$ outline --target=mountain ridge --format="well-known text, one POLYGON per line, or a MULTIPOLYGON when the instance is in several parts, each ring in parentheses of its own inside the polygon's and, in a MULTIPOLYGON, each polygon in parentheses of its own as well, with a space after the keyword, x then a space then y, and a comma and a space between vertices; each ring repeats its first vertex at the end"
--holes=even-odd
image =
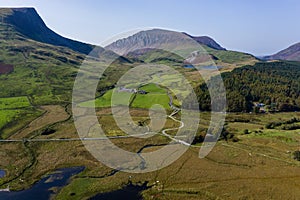
POLYGON ((58 46, 66 47, 78 52, 85 54, 89 54, 89 52, 95 47, 92 45, 66 38, 56 33, 49 28, 47 26, 39 15, 35 8, 25 7, 23 8, 1 8, 0 11, 1 21, 2 23, 12 27, 17 33, 22 35, 30 39, 40 42, 53 45, 58 46))
POLYGON ((110 50, 111 50, 121 54, 126 53, 124 54, 129 53, 124 50, 127 49, 128 47, 135 46, 134 49, 151 48, 151 46, 160 43, 171 43, 176 42, 175 40, 176 38, 180 40, 185 39, 191 39, 198 43, 198 44, 206 46, 215 50, 227 50, 224 48, 220 46, 216 41, 211 38, 207 36, 192 36, 186 33, 167 30, 154 28, 155 29, 141 31, 126 38, 123 38, 111 43, 104 48, 110 50), (123 50, 126 52, 122 52, 123 50))

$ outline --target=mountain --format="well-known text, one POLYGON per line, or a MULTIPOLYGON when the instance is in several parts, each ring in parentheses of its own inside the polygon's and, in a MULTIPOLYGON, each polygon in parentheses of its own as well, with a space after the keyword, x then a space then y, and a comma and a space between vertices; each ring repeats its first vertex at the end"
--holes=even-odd
MULTIPOLYGON (((33 8, 1 8, 0 13, 0 97, 21 97, 25 96, 29 98, 32 105, 39 105, 63 103, 70 102, 74 83, 79 68, 83 61, 87 58, 87 54, 94 48, 92 45, 86 44, 65 38, 57 34, 48 28, 33 8)), ((111 51, 107 51, 101 47, 97 47, 88 58, 99 60, 105 62, 114 58, 115 62, 110 66, 110 70, 98 83, 104 88, 115 83, 119 73, 123 73, 124 70, 128 69, 131 62, 127 58, 120 57, 111 51), (110 75, 114 72, 114 76, 110 75)))
POLYGON ((60 100, 65 101, 70 100, 71 89, 79 67, 86 55, 80 52, 84 49, 87 54, 88 45, 63 38, 47 28, 34 9, 28 8, 13 9, 5 8, 1 8, 0 13, 0 97, 13 97, 26 96, 30 99, 32 104, 36 105, 52 103, 60 100))
POLYGON ((142 49, 146 48, 149 49, 152 47, 156 47, 162 44, 171 44, 176 43, 180 44, 180 40, 184 40, 188 41, 190 37, 198 43, 206 46, 216 50, 226 50, 222 47, 212 39, 206 36, 200 37, 195 37, 191 36, 186 33, 183 33, 172 31, 160 29, 151 29, 153 30, 142 31, 135 34, 127 38, 121 39, 105 47, 105 48, 113 51, 120 54, 125 54, 129 53, 129 51, 138 49, 142 49))
POLYGON ((37 12, 34 8, 1 8, 0 11, 1 20, 2 24, 5 24, 13 28, 15 32, 25 37, 39 42, 53 45, 58 46, 67 47, 73 50, 84 54, 88 54, 93 48, 93 45, 87 44, 66 38, 59 35, 47 27, 37 12))
POLYGON ((91 45, 86 44, 67 39, 55 33, 48 28, 33 8, 1 8, 0 13, 0 97, 14 97, 27 96, 33 105, 38 105, 54 103, 65 101, 70 101, 71 92, 78 69, 88 52, 92 49, 91 45))
MULTIPOLYGON (((31 99, 32 105, 40 105, 61 102, 69 102, 71 98, 72 89, 78 69, 82 62, 93 47, 92 45, 86 44, 65 38, 57 34, 48 28, 33 8, 2 8, 0 11, 0 83, 0 97, 9 97, 26 96, 31 99)), ((101 53, 101 60, 105 59, 107 55, 117 59, 117 55, 112 52, 122 53, 130 47, 134 49, 157 45, 170 42, 177 46, 181 43, 183 33, 157 29, 147 31, 143 31, 132 36, 118 41, 108 46, 106 49, 99 47, 99 56, 101 53)), ((236 67, 251 63, 256 62, 255 58, 248 54, 224 50, 219 50, 210 46, 218 46, 210 40, 206 41, 210 41, 203 46, 217 65, 223 66, 222 70, 232 69, 236 67)), ((119 77, 134 64, 135 59, 120 57, 110 68, 99 82, 103 90, 115 84, 119 77)), ((171 65, 180 63, 180 58, 176 57, 167 52, 150 52, 154 49, 147 50, 136 53, 134 57, 138 57, 137 63, 146 60, 150 62, 169 62, 171 65)), ((184 39, 191 41, 190 37, 186 33, 184 39)))
MULTIPOLYGON (((210 57, 216 64, 222 66, 224 70, 230 70, 234 68, 249 64, 253 64, 258 61, 253 55, 248 54, 240 52, 229 51, 224 48, 212 39, 206 36, 201 37, 197 37, 191 36, 186 33, 182 33, 173 31, 158 29, 151 29, 153 30, 142 31, 135 34, 126 38, 121 39, 114 42, 105 47, 105 49, 113 51, 121 55, 125 55, 139 59, 145 61, 161 60, 163 56, 168 55, 160 53, 162 52, 153 51, 153 49, 159 49, 159 47, 167 46, 168 49, 170 49, 170 45, 178 50, 177 48, 182 48, 183 51, 185 47, 181 47, 182 44, 189 44, 193 40, 202 45, 210 57)), ((173 60, 177 60, 177 58, 170 58, 173 60)))
POLYGON ((300 42, 298 43, 297 43, 273 55, 264 57, 264 59, 269 60, 283 60, 296 61, 300 61, 300 42))

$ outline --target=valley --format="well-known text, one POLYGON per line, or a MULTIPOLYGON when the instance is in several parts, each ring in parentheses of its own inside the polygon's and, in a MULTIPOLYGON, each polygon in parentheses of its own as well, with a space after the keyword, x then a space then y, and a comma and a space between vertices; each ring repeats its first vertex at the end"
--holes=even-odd
MULTIPOLYGON (((133 192, 136 199, 232 199, 297 199, 300 195, 300 164, 299 160, 300 128, 300 64, 296 53, 286 59, 277 55, 266 57, 262 60, 250 54, 226 49, 209 37, 205 36, 196 37, 185 33, 160 29, 142 31, 112 43, 104 48, 68 39, 57 34, 47 27, 34 8, 20 8, 16 9, 0 8, 0 189, 10 188, 11 193, 0 191, 0 197, 6 198, 23 193, 29 194, 37 187, 43 188, 43 199, 99 199, 116 194, 120 196, 133 192), (149 167, 142 153, 152 153, 162 149, 167 145, 181 145, 187 148, 186 152, 170 165, 145 173, 127 172, 122 168, 111 168, 100 162, 92 152, 88 151, 87 144, 102 144, 101 141, 108 141, 120 148, 137 155, 140 160, 140 169, 149 167), (216 139, 216 144, 210 153, 204 158, 199 158, 199 151, 205 144, 207 137, 216 139), (212 122, 212 116, 217 113, 226 115, 219 138, 211 126, 224 121, 212 122), (77 123, 82 118, 87 118, 86 124, 89 129, 84 136, 80 135, 77 123), (213 105, 222 100, 222 83, 226 91, 226 107, 214 109, 213 105), (188 119, 197 124, 185 123, 185 112, 200 120, 188 119), (194 126, 197 127, 191 141, 189 136, 194 126), (66 170, 66 177, 57 173, 57 170, 66 170), (93 116, 89 113, 95 113, 96 123, 88 118, 93 116), (96 81, 95 91, 90 90, 96 81), (221 77, 223 83, 215 81, 221 77), (103 133, 96 132, 101 128, 103 133), (183 41, 191 45, 185 46, 183 41), (97 76, 102 71, 102 77, 97 76), (197 105, 193 100, 194 94, 197 105), (47 184, 54 185, 48 188, 47 184)), ((110 158, 116 156, 112 153, 104 156, 110 158)))

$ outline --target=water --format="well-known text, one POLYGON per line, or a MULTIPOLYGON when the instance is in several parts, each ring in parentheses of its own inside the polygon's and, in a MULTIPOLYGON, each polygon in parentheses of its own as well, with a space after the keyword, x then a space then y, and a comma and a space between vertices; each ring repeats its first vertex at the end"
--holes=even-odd
POLYGON ((122 189, 110 192, 98 194, 95 196, 89 199, 90 200, 118 200, 122 199, 127 200, 142 200, 141 192, 144 190, 148 189, 147 184, 148 183, 145 183, 141 186, 130 184, 123 188, 122 189))
POLYGON ((1 178, 5 177, 6 173, 5 171, 0 169, 0 178, 1 178))
POLYGON ((194 66, 192 65, 184 65, 184 68, 194 68, 194 66))
POLYGON ((48 200, 52 194, 55 194, 49 189, 55 187, 56 187, 60 188, 68 184, 70 178, 84 170, 84 167, 74 167, 72 168, 66 168, 58 170, 51 174, 43 178, 32 187, 26 190, 19 191, 13 192, 0 192, 0 199, 4 199, 25 200, 32 200, 36 199, 43 200, 48 200))

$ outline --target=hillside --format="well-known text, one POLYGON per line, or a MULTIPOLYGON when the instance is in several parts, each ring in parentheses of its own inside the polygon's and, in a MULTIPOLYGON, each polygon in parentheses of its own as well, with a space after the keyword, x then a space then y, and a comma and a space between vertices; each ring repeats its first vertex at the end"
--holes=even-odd
MULTIPOLYGON (((0 15, 3 19, 0 24, 0 36, 1 40, 0 47, 0 59, 2 75, 0 75, 0 97, 5 97, 28 96, 32 99, 32 103, 37 104, 41 104, 53 102, 57 102, 60 96, 62 101, 69 99, 66 94, 71 93, 72 84, 77 72, 77 68, 81 63, 85 57, 85 55, 66 47, 53 45, 36 41, 34 38, 34 34, 30 37, 23 34, 25 30, 20 27, 13 25, 24 20, 30 20, 29 16, 36 13, 33 9, 0 9, 0 15), (14 18, 15 22, 8 22, 14 18), (26 14, 21 15, 22 11, 26 14)), ((33 22, 27 27, 28 33, 37 31, 36 38, 39 34, 40 27, 39 25, 43 23, 38 20, 36 25, 33 21, 27 21, 28 23, 33 22)), ((44 35, 41 39, 45 40, 49 35, 44 35)))
POLYGON ((300 61, 300 43, 297 43, 273 55, 264 57, 264 59, 269 60, 283 60, 296 61, 300 61))
MULTIPOLYGON (((94 47, 90 45, 68 39, 57 34, 48 28, 33 8, 0 8, 0 15, 1 19, 0 24, 0 81, 0 97, 7 97, 28 96, 34 105, 40 105, 53 103, 70 102, 73 84, 79 68, 86 56, 94 47)), ((106 51, 101 47, 97 47, 97 52, 94 56, 101 56, 102 60, 113 57, 125 65, 130 62, 125 58, 119 57, 114 53, 110 51, 106 51)), ((107 78, 102 81, 105 82, 107 78)))
MULTIPOLYGON (((47 28, 34 9, 0 9, 0 185, 0 199, 53 199, 57 200, 74 199, 158 199, 162 200, 211 199, 299 199, 300 171, 299 155, 300 127, 300 112, 294 112, 300 109, 300 62, 257 62, 256 58, 249 54, 227 50, 210 38, 204 37, 195 37, 185 34, 183 38, 197 44, 201 43, 207 56, 194 51, 187 60, 173 52, 155 49, 169 43, 171 48, 177 46, 180 52, 188 56, 192 50, 180 45, 183 33, 161 30, 143 32, 117 42, 107 49, 99 47, 97 51, 88 54, 92 46, 62 37, 47 28), (220 66, 227 92, 228 112, 201 112, 197 109, 193 110, 195 104, 186 97, 194 88, 202 110, 208 111, 211 103, 207 89, 203 79, 214 75, 220 66), (271 109, 290 112, 278 112, 262 114, 252 113, 254 103, 265 104, 271 109), (214 147, 206 157, 201 159, 201 147, 214 147), (218 67, 195 65, 208 60, 214 62, 218 67), (127 56, 120 57, 111 50, 127 56), (204 77, 200 77, 198 70, 202 70, 204 77), (78 81, 74 84, 75 77, 80 77, 78 81), (189 88, 189 84, 184 79, 188 80, 193 88, 189 88), (214 115, 223 115, 215 119, 214 115), (93 87, 98 81, 98 88, 93 87), (221 137, 217 137, 219 131, 221 137)), ((219 85, 213 85, 212 90, 221 91, 219 85)), ((81 12, 82 7, 75 5, 81 12)), ((211 101, 218 101, 217 97, 211 101)))
POLYGON ((29 39, 44 43, 53 45, 58 46, 66 47, 78 52, 85 54, 87 54, 93 49, 93 45, 91 45, 69 39, 61 36, 56 33, 47 27, 37 12, 34 8, 0 8, 0 14, 2 25, 5 24, 10 27, 21 35, 29 39))
MULTIPOLYGON (((46 27, 44 23, 37 14, 35 10, 30 8, 12 9, 0 9, 0 100, 0 138, 6 138, 29 123, 43 113, 39 108, 44 105, 51 105, 55 104, 66 105, 70 104, 73 85, 79 68, 86 56, 92 46, 79 42, 74 41, 61 37, 46 27)), ((99 55, 115 55, 114 53, 105 51, 104 49, 99 47, 99 55)))

